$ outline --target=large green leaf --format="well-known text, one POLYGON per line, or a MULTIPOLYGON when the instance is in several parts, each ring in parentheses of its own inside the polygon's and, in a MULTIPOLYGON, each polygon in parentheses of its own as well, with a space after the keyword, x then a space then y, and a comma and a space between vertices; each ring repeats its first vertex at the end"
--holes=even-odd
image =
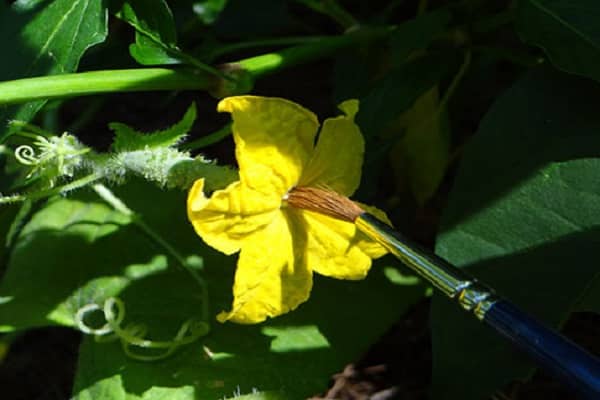
POLYGON ((128 0, 123 3, 122 8, 117 15, 135 28, 136 32, 135 38, 135 43, 130 45, 130 53, 135 60, 143 65, 176 64, 182 62, 175 55, 177 37, 175 24, 172 13, 166 1, 162 0, 128 0))
POLYGON ((413 19, 398 25, 391 36, 390 40, 392 60, 396 66, 405 62, 410 55, 417 51, 426 49, 435 38, 442 33, 451 20, 451 15, 449 11, 445 9, 438 9, 438 10, 420 15, 413 19))
MULTIPOLYGON (((415 18, 399 24, 389 38, 389 46, 375 46, 371 43, 362 47, 350 49, 336 57, 333 79, 334 89, 333 97, 337 104, 350 98, 364 98, 369 91, 373 74, 380 74, 381 64, 386 65, 391 57, 393 68, 388 77, 396 74, 395 68, 404 65, 410 56, 418 52, 424 52, 436 36, 442 33, 450 20, 450 13, 443 9, 421 15, 415 18), (382 57, 380 53, 385 50, 386 54, 382 57)), ((380 92, 385 90, 387 84, 380 84, 373 90, 380 92)), ((370 102, 377 95, 373 93, 370 99, 365 101, 370 102)), ((385 83, 390 83, 391 79, 385 83)))
MULTIPOLYGON (((600 115, 595 105, 600 103, 600 88, 586 80, 547 70, 537 70, 520 80, 495 103, 482 121, 479 130, 467 147, 445 215, 442 232, 438 237, 436 252, 459 267, 464 267, 527 311, 554 326, 563 322, 599 271, 597 261, 600 238, 600 158, 596 158, 600 144, 600 115)), ((435 399, 481 399, 514 379, 525 379, 531 374, 533 366, 500 337, 437 293, 432 306, 433 390, 435 399)))
MULTIPOLYGON (((186 218, 184 193, 166 192, 135 181, 119 190, 121 198, 185 257, 196 256, 199 271, 209 286, 212 331, 205 339, 188 346, 163 362, 143 363, 127 358, 118 343, 97 343, 91 339, 85 339, 81 349, 74 394, 79 399, 115 398, 172 399, 223 398, 238 393, 262 392, 254 398, 304 398, 325 389, 331 375, 356 358, 411 304, 423 295, 424 288, 414 282, 395 279, 390 260, 379 261, 366 281, 346 282, 316 277, 311 299, 294 312, 260 325, 217 324, 213 316, 230 306, 235 257, 227 257, 206 247, 193 231, 186 218)), ((4 280, 0 286, 0 320, 4 331, 52 324, 73 325, 75 312, 83 305, 102 302, 106 297, 118 295, 125 303, 127 313, 126 322, 141 322, 148 325, 148 337, 160 340, 172 337, 184 319, 201 315, 202 304, 198 288, 186 273, 176 268, 168 253, 134 227, 130 220, 92 197, 91 193, 77 198, 56 200, 35 215, 20 235, 4 280)))
POLYGON ((176 31, 172 13, 166 1, 162 0, 128 0, 123 3, 119 16, 134 27, 137 31, 153 39, 155 42, 167 45, 175 45, 177 40, 176 35, 176 31))
MULTIPOLYGON (((4 56, 0 68, 0 80, 6 80, 71 72, 77 69, 80 58, 88 48, 105 40, 107 33, 107 11, 103 0, 55 0, 50 2, 16 2, 11 6, 7 6, 5 2, 0 2, 0 48, 4 56)), ((24 105, 0 108, 0 143, 11 133, 5 128, 7 119, 30 120, 43 105, 45 101, 36 101, 24 105)))
POLYGON ((363 200, 369 200, 377 189, 378 177, 391 147, 399 138, 394 129, 387 129, 401 118, 403 113, 413 106, 416 100, 436 85, 455 63, 452 53, 433 56, 425 56, 407 62, 389 72, 386 76, 377 83, 370 92, 360 99, 361 106, 356 119, 365 137, 366 143, 366 150, 363 173, 373 179, 363 181, 360 188, 359 195, 363 200))
POLYGON ((589 311, 593 312, 600 313, 600 274, 598 274, 589 284, 586 292, 577 305, 577 310, 582 311, 589 311))
POLYGON ((517 28, 524 41, 538 46, 544 49, 552 62, 559 68, 569 72, 585 76, 600 81, 600 25, 598 21, 600 17, 600 3, 596 0, 522 0, 518 2, 517 15, 517 28))

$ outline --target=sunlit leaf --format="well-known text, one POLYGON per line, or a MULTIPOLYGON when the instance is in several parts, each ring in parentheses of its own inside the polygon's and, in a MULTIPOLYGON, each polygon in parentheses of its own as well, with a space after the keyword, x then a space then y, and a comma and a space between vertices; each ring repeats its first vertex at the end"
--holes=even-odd
MULTIPOLYGON (((4 55, 0 68, 0 80, 7 80, 72 72, 76 70, 80 59, 88 48, 105 40, 107 33, 107 11, 103 0, 56 0, 40 2, 15 2, 11 7, 5 2, 0 2, 0 47, 4 55)), ((46 101, 37 101, 18 106, 0 108, 0 143, 12 132, 6 126, 7 119, 30 120, 44 105, 46 101)))
MULTIPOLYGON (((600 115, 595 105, 600 102, 599 87, 581 79, 551 71, 538 70, 521 79, 496 102, 482 121, 479 130, 466 149, 437 242, 436 252, 459 267, 463 267, 529 312, 556 327, 565 320, 598 272, 600 185, 598 178, 600 163, 597 150, 600 145, 600 115)), ((527 379, 534 367, 506 341, 440 295, 435 294, 432 307, 433 393, 437 399, 483 399, 514 379, 527 379)))

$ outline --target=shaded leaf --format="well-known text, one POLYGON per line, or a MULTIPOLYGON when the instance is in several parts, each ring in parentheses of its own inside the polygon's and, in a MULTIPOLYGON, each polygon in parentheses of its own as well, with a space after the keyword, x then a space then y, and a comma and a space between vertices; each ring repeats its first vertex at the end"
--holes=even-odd
POLYGON ((166 129, 147 134, 137 131, 123 123, 113 122, 109 124, 109 128, 114 131, 115 135, 114 141, 112 147, 115 152, 130 151, 170 147, 174 146, 184 138, 190 130, 196 118, 197 113, 195 103, 191 103, 181 120, 172 126, 166 129))
POLYGON ((397 187, 408 186, 417 202, 422 205, 434 194, 444 176, 449 158, 450 145, 449 128, 446 113, 440 109, 437 86, 419 98, 411 109, 405 112, 399 123, 395 125, 393 129, 404 130, 400 140, 395 144, 390 153, 390 163, 393 168, 398 183, 397 187))
POLYGON ((432 12, 420 15, 413 19, 398 25, 390 39, 392 62, 396 65, 403 64, 414 51, 426 49, 435 37, 443 33, 451 19, 451 15, 449 11, 445 9, 438 9, 432 12))
POLYGON ((117 13, 121 18, 134 27, 136 31, 150 38, 155 42, 168 46, 175 45, 177 41, 175 25, 171 11, 167 3, 163 0, 128 0, 123 3, 122 9, 117 13))
POLYGON ((217 19, 227 4, 227 0, 205 0, 201 1, 195 1, 193 5, 193 12, 204 24, 209 25, 213 24, 217 19))
POLYGON ((356 119, 365 137, 366 149, 363 174, 372 178, 362 181, 358 196, 366 202, 372 197, 377 188, 378 180, 377 180, 392 145, 397 141, 397 137, 383 135, 385 130, 407 110, 412 107, 415 101, 439 82, 439 80, 455 65, 454 55, 445 54, 440 56, 424 56, 406 63, 393 70, 374 87, 365 97, 361 98, 361 107, 357 115, 356 119))
POLYGON ((587 311, 591 312, 600 313, 600 274, 597 274, 595 278, 590 282, 585 293, 582 298, 578 303, 576 309, 579 311, 587 311))
POLYGON ((448 72, 449 66, 453 64, 454 59, 448 57, 426 56, 407 63, 394 70, 390 71, 361 101, 361 106, 356 118, 364 134, 368 139, 380 134, 384 127, 403 112, 410 108, 418 98, 431 88, 448 72))
POLYGON ((167 3, 163 0, 129 0, 124 2, 122 7, 117 15, 135 28, 136 32, 135 39, 135 43, 130 45, 130 54, 136 61, 143 65, 154 65, 177 64, 181 62, 170 49, 175 49, 177 40, 176 29, 172 13, 167 3))
MULTIPOLYGON (((479 130, 466 149, 445 216, 442 231, 438 238, 436 250, 439 255, 460 267, 468 267, 469 271, 527 311, 555 327, 565 320, 598 271, 596 264, 600 222, 600 184, 597 178, 600 158, 596 158, 600 144, 600 117, 594 104, 600 103, 600 88, 585 80, 546 70, 537 70, 520 80, 495 103, 483 120, 479 130)), ((436 293, 432 306, 433 392, 437 399, 481 399, 514 379, 526 379, 533 371, 531 364, 498 335, 436 293)))
MULTIPOLYGON (((113 263, 113 254, 120 254, 118 241, 101 252, 104 237, 113 233, 121 226, 129 223, 128 218, 111 210, 108 206, 98 203, 89 203, 72 200, 56 200, 34 216, 21 233, 11 255, 8 269, 0 285, 0 297, 10 300, 0 306, 0 331, 7 331, 56 324, 73 325, 72 318, 78 307, 84 304, 77 304, 79 300, 88 301, 80 295, 86 288, 77 289, 87 281, 90 291, 96 284, 93 279, 102 279, 114 274, 120 268, 113 263)), ((105 281, 98 285, 103 296, 115 294, 112 286, 120 282, 105 281)))
MULTIPOLYGON (((107 12, 103 0, 56 0, 48 2, 34 2, 24 7, 20 2, 16 2, 11 6, 7 6, 6 2, 0 2, 0 47, 6 56, 0 64, 0 80, 5 80, 72 72, 76 70, 80 59, 88 48, 105 40, 107 33, 107 12)), ((28 121, 42 108, 46 101, 35 101, 23 105, 0 108, 0 143, 13 132, 6 127, 7 119, 16 119, 28 121)))
POLYGON ((137 32, 136 33, 136 42, 131 44, 129 48, 130 55, 139 63, 143 65, 161 65, 180 64, 181 60, 173 55, 168 50, 166 46, 157 43, 151 39, 137 32))
POLYGON ((600 82, 600 26, 598 22, 600 15, 600 3, 596 0, 580 0, 576 1, 562 0, 523 0, 518 2, 517 13, 517 28, 523 40, 540 47, 546 52, 552 63, 562 70, 591 78, 600 82))

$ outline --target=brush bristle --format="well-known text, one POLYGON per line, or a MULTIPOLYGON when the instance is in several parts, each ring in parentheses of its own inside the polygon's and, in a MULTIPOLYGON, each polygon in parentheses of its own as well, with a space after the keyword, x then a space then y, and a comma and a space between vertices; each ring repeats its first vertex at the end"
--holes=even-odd
POLYGON ((301 209, 312 211, 349 222, 355 222, 353 221, 365 211, 355 203, 346 197, 339 194, 333 191, 326 189, 311 187, 296 187, 288 193, 286 200, 289 205, 301 209))

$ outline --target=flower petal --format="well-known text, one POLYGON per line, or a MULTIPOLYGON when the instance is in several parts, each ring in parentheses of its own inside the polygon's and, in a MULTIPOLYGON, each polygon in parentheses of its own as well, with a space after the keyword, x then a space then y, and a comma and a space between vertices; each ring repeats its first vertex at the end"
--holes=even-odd
POLYGON ((238 263, 233 290, 234 298, 232 311, 220 313, 217 318, 221 323, 229 320, 239 323, 249 324, 262 322, 268 317, 274 317, 289 312, 308 299, 312 285, 312 273, 308 268, 303 256, 304 243, 305 238, 301 230, 296 229, 294 222, 285 217, 282 212, 278 212, 272 223, 249 237, 244 243, 238 263))
POLYGON ((354 116, 358 110, 358 100, 349 100, 338 106, 346 115, 328 119, 324 123, 313 155, 306 168, 298 186, 324 186, 349 197, 358 188, 360 181, 364 147, 364 140, 359 128, 354 122, 354 116))
POLYGON ((367 274, 371 266, 371 259, 380 257, 388 252, 384 247, 373 241, 357 229, 355 225, 351 223, 306 210, 294 210, 295 213, 300 213, 304 219, 307 232, 306 256, 309 267, 319 274, 339 279, 347 279, 354 280, 363 279, 367 274))
POLYGON ((233 123, 233 133, 236 146, 236 156, 240 171, 240 178, 243 183, 252 188, 261 191, 275 192, 281 196, 297 183, 313 149, 314 140, 319 124, 315 115, 297 104, 284 99, 250 96, 237 96, 223 99, 218 106, 218 110, 232 113, 233 123))
POLYGON ((281 201, 277 196, 268 196, 245 186, 239 181, 229 185, 226 189, 215 191, 210 198, 206 198, 203 192, 204 179, 198 179, 189 191, 187 203, 188 218, 197 232, 207 244, 228 255, 237 252, 241 247, 243 242, 248 236, 270 224, 279 212, 281 201))

